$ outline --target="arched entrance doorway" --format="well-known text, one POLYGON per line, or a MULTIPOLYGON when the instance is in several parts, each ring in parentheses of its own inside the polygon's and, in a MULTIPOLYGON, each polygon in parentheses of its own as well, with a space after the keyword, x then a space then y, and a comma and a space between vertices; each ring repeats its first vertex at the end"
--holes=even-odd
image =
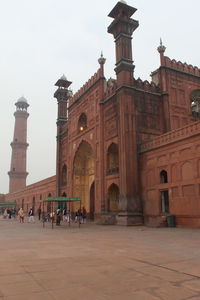
POLYGON ((117 212, 119 209, 119 187, 115 184, 114 183, 112 184, 111 185, 108 190, 108 211, 113 212, 117 212))
POLYGON ((92 148, 88 142, 84 141, 80 144, 80 145, 75 155, 73 167, 73 196, 76 197, 80 197, 82 202, 82 206, 84 206, 89 216, 94 218, 94 205, 95 201, 94 192, 94 157, 92 148), (93 199, 92 201, 91 203, 91 199, 93 199), (90 197, 92 196, 93 198, 90 197))

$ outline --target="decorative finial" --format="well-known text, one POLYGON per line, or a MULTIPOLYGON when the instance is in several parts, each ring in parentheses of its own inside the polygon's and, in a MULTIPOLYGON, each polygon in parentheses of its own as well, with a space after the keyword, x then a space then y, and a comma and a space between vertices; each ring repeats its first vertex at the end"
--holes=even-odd
POLYGON ((18 100, 17 102, 20 102, 27 103, 27 100, 24 96, 23 94, 18 100))
POLYGON ((101 50, 101 56, 98 60, 98 61, 100 65, 104 65, 106 61, 107 60, 103 57, 103 53, 101 50))
POLYGON ((65 75, 63 74, 60 79, 68 81, 67 80, 67 79, 65 75))
POLYGON ((160 44, 158 48, 157 49, 160 54, 163 54, 165 52, 166 48, 163 44, 162 41, 161 37, 160 40, 160 44))

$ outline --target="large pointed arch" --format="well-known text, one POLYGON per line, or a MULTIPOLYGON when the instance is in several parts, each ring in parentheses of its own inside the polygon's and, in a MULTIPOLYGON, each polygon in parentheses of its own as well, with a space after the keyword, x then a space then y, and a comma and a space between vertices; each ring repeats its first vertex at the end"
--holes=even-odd
POLYGON ((75 154, 73 164, 73 196, 80 197, 82 202, 82 206, 86 207, 86 211, 90 214, 90 188, 92 184, 94 181, 94 155, 92 147, 87 141, 83 140, 80 144, 75 154))

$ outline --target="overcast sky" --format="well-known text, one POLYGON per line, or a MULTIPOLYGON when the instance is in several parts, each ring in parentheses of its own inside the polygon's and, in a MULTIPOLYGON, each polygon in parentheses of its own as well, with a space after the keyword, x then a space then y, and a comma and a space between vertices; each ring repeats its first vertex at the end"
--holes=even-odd
MULTIPOLYGON (((27 170, 29 174, 27 180, 28 185, 55 174, 56 140, 56 127, 57 105, 53 95, 55 89, 54 84, 63 73, 73 82, 72 87, 74 93, 95 73, 99 66, 97 61, 102 49, 106 59, 105 72, 107 78, 114 77, 115 51, 113 37, 107 33, 107 28, 112 20, 106 16, 118 1, 112 0, 78 0, 74 1, 64 0, 0 0, 0 101, 1 105, 0 116, 0 193, 8 192, 9 179, 7 173, 10 169, 11 151, 10 144, 13 138, 15 102, 23 95, 28 99, 29 106, 28 133, 27 170)), ((134 14, 134 19, 139 20, 140 26, 134 33, 133 40, 133 55, 135 67, 135 78, 140 77, 145 80, 149 78, 150 73, 159 66, 159 56, 156 50, 161 36, 167 49, 165 55, 200 67, 200 40, 199 36, 200 26, 199 16, 200 6, 200 0, 129 0, 128 4, 135 7, 139 10, 134 14)))

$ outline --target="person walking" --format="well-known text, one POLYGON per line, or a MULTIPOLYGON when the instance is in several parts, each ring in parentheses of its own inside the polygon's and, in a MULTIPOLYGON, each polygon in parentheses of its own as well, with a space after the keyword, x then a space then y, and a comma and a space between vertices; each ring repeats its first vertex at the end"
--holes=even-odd
POLYGON ((22 208, 20 208, 20 210, 18 212, 19 219, 20 223, 24 223, 24 216, 25 216, 24 212, 22 208))
POLYGON ((28 214, 29 216, 28 222, 30 223, 34 223, 35 222, 34 215, 34 211, 32 207, 31 207, 28 214))
POLYGON ((15 220, 16 214, 16 209, 14 209, 16 208, 12 209, 12 215, 15 220))
POLYGON ((78 215, 79 217, 78 209, 75 213, 75 223, 79 222, 78 221, 78 215))
POLYGON ((11 219, 12 215, 12 213, 11 209, 7 209, 8 218, 11 219))
POLYGON ((61 218, 61 210, 58 206, 58 209, 56 211, 56 225, 59 226, 60 226, 61 218))
POLYGON ((66 216, 66 221, 69 223, 72 221, 71 214, 70 210, 68 210, 66 216))
POLYGON ((65 207, 62 212, 63 220, 63 221, 67 221, 67 209, 65 207))
POLYGON ((3 218, 6 219, 7 219, 8 216, 7 209, 5 209, 3 214, 3 218))
POLYGON ((75 223, 80 222, 78 223, 82 223, 82 213, 81 209, 78 209, 75 214, 75 223))

